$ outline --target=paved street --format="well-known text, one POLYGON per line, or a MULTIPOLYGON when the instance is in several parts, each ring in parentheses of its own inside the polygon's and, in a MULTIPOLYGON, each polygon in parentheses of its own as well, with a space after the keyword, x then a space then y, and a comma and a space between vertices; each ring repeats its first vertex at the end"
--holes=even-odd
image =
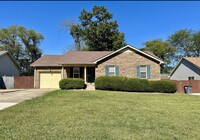
POLYGON ((31 99, 42 95, 54 90, 57 90, 55 89, 14 89, 2 90, 1 88, 0 93, 0 110, 4 109, 5 108, 9 107, 26 100, 30 100, 31 99))

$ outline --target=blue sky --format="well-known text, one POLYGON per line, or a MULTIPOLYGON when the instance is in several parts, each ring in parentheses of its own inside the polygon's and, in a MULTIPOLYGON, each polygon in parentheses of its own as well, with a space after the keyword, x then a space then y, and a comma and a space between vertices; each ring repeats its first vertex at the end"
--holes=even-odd
POLYGON ((200 2, 172 2, 139 2, 135 1, 123 2, 124 1, 118 2, 111 1, 83 2, 79 1, 73 2, 51 2, 53 1, 45 2, 33 2, 29 1, 27 2, 0 2, 0 27, 7 27, 11 25, 20 25, 24 26, 29 29, 33 29, 43 34, 45 39, 41 44, 40 47, 43 51, 43 54, 62 54, 64 50, 67 50, 75 43, 69 33, 60 32, 61 27, 60 24, 63 20, 70 20, 74 21, 78 24, 78 17, 82 9, 87 9, 85 10, 90 11, 94 5, 105 6, 108 10, 108 11, 114 15, 113 19, 118 21, 119 28, 120 32, 125 32, 125 42, 137 48, 143 47, 142 43, 149 40, 160 38, 166 40, 168 36, 178 30, 183 29, 187 29, 200 30, 200 2))

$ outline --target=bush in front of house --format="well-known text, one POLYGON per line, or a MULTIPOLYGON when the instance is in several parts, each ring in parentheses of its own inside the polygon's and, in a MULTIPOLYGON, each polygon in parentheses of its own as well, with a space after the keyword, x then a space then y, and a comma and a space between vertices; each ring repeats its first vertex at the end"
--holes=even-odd
POLYGON ((150 81, 146 79, 130 78, 118 76, 102 76, 95 79, 95 88, 101 90, 107 90, 120 91, 137 92, 154 92, 171 93, 175 93, 176 91, 176 85, 174 82, 170 81, 164 81, 160 80, 154 81, 150 81))
POLYGON ((105 90, 121 91, 138 92, 143 92, 148 91, 149 84, 147 79, 130 78, 121 76, 102 76, 95 79, 95 87, 96 89, 105 90))
POLYGON ((150 86, 149 90, 150 92, 154 92, 169 93, 175 93, 177 89, 175 82, 171 81, 166 81, 168 80, 164 81, 166 80, 158 80, 156 81, 149 81, 150 86))
POLYGON ((128 79, 127 77, 117 76, 102 76, 95 79, 95 89, 106 90, 122 91, 123 91, 123 87, 125 86, 126 82, 128 79))
POLYGON ((125 82, 126 82, 124 87, 124 91, 133 92, 147 92, 149 89, 149 83, 147 79, 132 78, 128 78, 125 82))
POLYGON ((85 86, 84 80, 80 78, 65 78, 67 79, 63 79, 59 81, 59 85, 60 89, 64 90, 65 89, 83 89, 85 86))

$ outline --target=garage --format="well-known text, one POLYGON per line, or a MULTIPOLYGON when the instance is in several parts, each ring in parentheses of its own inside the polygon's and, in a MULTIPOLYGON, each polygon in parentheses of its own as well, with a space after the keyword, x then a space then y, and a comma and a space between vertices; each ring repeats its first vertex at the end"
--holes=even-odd
POLYGON ((59 88, 59 82, 61 79, 61 73, 59 72, 55 73, 57 72, 53 72, 49 73, 40 73, 40 88, 59 88))

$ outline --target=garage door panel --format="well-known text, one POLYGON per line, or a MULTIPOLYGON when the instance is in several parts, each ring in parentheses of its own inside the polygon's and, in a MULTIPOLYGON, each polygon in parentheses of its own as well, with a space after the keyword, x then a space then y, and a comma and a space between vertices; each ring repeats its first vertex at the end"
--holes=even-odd
POLYGON ((59 82, 61 79, 61 73, 55 73, 51 72, 53 73, 40 73, 40 88, 59 88, 59 82))

